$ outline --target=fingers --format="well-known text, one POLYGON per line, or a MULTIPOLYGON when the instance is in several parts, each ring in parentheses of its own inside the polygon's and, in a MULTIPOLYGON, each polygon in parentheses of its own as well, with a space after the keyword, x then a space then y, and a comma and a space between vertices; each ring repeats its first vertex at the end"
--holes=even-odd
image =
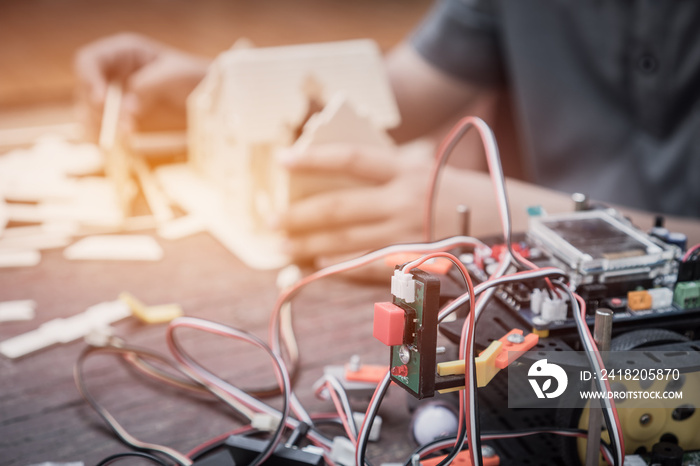
POLYGON ((133 104, 130 109, 134 116, 139 116, 157 107, 166 106, 173 109, 177 108, 184 112, 187 97, 204 76, 209 64, 209 60, 174 50, 168 50, 160 54, 158 58, 139 69, 129 76, 126 82, 126 87, 133 96, 133 104))
POLYGON ((103 68, 104 64, 102 61, 94 59, 94 50, 90 45, 79 50, 75 58, 74 67, 76 75, 81 86, 79 92, 84 93, 86 98, 91 104, 96 105, 102 102, 106 91, 107 81, 106 73, 103 68))
MULTIPOLYGON (((87 45, 77 51, 74 61, 74 68, 77 79, 77 87, 78 107, 88 135, 94 138, 99 128, 107 85, 109 81, 115 80, 124 82, 127 77, 153 60, 163 51, 166 47, 143 36, 130 33, 123 33, 101 39, 87 45)), ((127 115, 123 122, 131 123, 127 115)), ((129 94, 125 93, 125 103, 128 99, 129 94)))
POLYGON ((364 188, 346 189, 318 194, 296 202, 282 215, 277 226, 292 234, 321 229, 328 229, 353 224, 377 221, 388 218, 387 203, 379 202, 384 191, 381 186, 364 188))
POLYGON ((407 228, 403 222, 392 221, 353 225, 351 227, 320 231, 301 236, 291 237, 288 241, 286 247, 288 253, 296 260, 302 261, 317 257, 351 253, 359 251, 376 249, 391 244, 396 243, 398 238, 401 242, 418 240, 420 236, 420 229, 407 228))
POLYGON ((301 153, 297 153, 290 151, 283 152, 279 158, 280 162, 291 171, 334 174, 344 174, 374 182, 383 183, 392 179, 397 173, 397 165, 400 161, 394 148, 345 144, 326 144, 312 147, 301 153))
POLYGON ((112 79, 123 80, 132 73, 154 59, 163 47, 147 38, 136 34, 128 33, 123 33, 98 40, 79 49, 75 56, 74 67, 78 80, 87 91, 88 97, 93 104, 101 103, 105 94, 107 83, 112 79))
POLYGON ((170 70, 160 60, 154 62, 148 66, 141 68, 130 76, 127 80, 128 98, 125 102, 125 110, 133 120, 135 119, 150 108, 156 105, 156 101, 161 97, 159 91, 170 77, 170 70))

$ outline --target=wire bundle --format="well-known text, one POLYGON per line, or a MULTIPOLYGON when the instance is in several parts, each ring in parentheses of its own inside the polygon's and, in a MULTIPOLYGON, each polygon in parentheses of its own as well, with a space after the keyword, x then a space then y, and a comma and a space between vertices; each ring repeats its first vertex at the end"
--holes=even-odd
MULTIPOLYGON (((429 189, 425 213, 425 243, 392 245, 359 257, 317 271, 282 290, 273 308, 269 326, 269 346, 252 334, 217 323, 189 317, 175 319, 167 329, 167 342, 176 363, 148 351, 125 347, 89 348, 81 354, 75 369, 76 383, 81 393, 121 440, 136 449, 163 455, 181 465, 191 465, 194 458, 202 455, 223 442, 231 434, 254 430, 249 426, 224 434, 201 445, 185 455, 170 448, 139 441, 128 434, 106 410, 100 406, 88 392, 83 379, 82 363, 91 353, 104 352, 120 355, 139 370, 157 379, 191 392, 212 394, 250 422, 262 415, 275 420, 276 426, 265 449, 253 461, 253 466, 257 466, 267 460, 280 443, 286 428, 294 430, 306 423, 308 440, 323 450, 326 463, 333 464, 330 454, 332 442, 316 428, 316 422, 339 422, 354 445, 356 466, 367 466, 365 455, 370 429, 391 382, 389 372, 380 382, 369 404, 361 428, 357 430, 347 395, 337 379, 325 375, 316 391, 318 396, 328 395, 337 410, 332 415, 310 416, 295 395, 288 367, 295 373, 298 365, 298 354, 291 325, 291 300, 306 286, 320 279, 358 268, 397 253, 420 253, 425 255, 401 267, 405 273, 432 258, 443 257, 453 261, 467 284, 467 291, 439 312, 438 323, 467 303, 470 310, 462 330, 459 353, 466 362, 465 387, 460 396, 459 425, 456 437, 444 439, 419 447, 415 452, 420 458, 451 446, 449 453, 439 466, 448 466, 467 443, 472 464, 478 466, 482 464, 480 443, 482 439, 507 438, 539 434, 553 434, 578 437, 586 435, 585 431, 554 428, 544 428, 519 432, 479 434, 475 356, 475 328, 497 287, 504 284, 527 280, 544 279, 553 292, 562 292, 570 297, 579 334, 590 363, 598 375, 599 389, 610 389, 600 376, 603 364, 585 320, 585 303, 562 281, 567 275, 561 270, 553 267, 537 268, 514 251, 512 247, 510 213, 504 178, 495 138, 490 128, 478 117, 466 117, 459 122, 439 147, 429 189), (446 250, 467 246, 488 251, 488 247, 477 239, 461 235, 432 243, 432 210, 440 172, 458 141, 471 128, 476 128, 482 139, 498 203, 507 252, 501 258, 495 273, 486 281, 474 287, 465 266, 446 250), (175 336, 176 329, 185 327, 247 342, 266 352, 273 365, 278 387, 247 392, 223 380, 200 365, 186 352, 175 336), (280 412, 250 394, 271 395, 280 393, 284 407, 280 412), (149 361, 166 365, 179 375, 174 375, 156 369, 149 361), (286 352, 290 360, 288 365, 282 356, 286 352)), ((603 412, 611 437, 611 445, 600 444, 605 460, 617 466, 624 464, 624 446, 614 401, 605 399, 603 412)), ((160 458, 154 457, 155 461, 164 464, 160 458)))

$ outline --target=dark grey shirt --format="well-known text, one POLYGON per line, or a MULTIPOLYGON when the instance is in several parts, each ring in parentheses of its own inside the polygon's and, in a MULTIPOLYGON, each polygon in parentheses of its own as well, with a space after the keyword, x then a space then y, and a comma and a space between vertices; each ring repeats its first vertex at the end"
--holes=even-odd
POLYGON ((562 191, 587 193, 595 199, 661 212, 700 217, 700 2, 691 0, 445 0, 437 3, 411 39, 416 50, 433 65, 460 79, 483 86, 507 86, 512 97, 528 172, 533 181, 562 191))

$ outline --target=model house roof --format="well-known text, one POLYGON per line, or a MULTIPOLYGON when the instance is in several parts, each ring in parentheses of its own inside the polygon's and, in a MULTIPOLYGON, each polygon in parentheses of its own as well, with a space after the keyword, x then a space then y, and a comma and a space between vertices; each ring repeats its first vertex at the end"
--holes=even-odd
POLYGON ((215 61, 207 77, 195 93, 206 92, 211 96, 208 103, 213 110, 224 117, 226 131, 241 143, 258 143, 273 142, 290 143, 289 134, 297 129, 308 116, 310 101, 315 100, 323 106, 340 92, 359 115, 366 118, 380 129, 392 128, 400 122, 400 116, 385 71, 381 54, 376 44, 369 40, 349 41, 265 48, 237 48, 221 54, 215 61))

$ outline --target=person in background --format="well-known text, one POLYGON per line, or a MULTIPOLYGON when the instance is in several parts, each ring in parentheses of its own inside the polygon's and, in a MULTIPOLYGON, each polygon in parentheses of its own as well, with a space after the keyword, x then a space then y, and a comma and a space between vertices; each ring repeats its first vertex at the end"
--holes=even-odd
MULTIPOLYGON (((385 62, 402 117, 401 125, 391 132, 396 142, 403 143, 434 132, 478 107, 483 95, 497 95, 508 104, 519 143, 504 154, 521 162, 524 181, 509 179, 508 188, 516 231, 525 229, 525 207, 539 204, 549 211, 571 211, 571 202, 566 192, 585 192, 596 200, 648 211, 695 218, 700 217, 700 131, 700 89, 697 85, 700 68, 700 2, 579 2, 571 0, 546 5, 504 0, 440 0, 411 36, 388 54, 385 62)), ((373 182, 370 186, 315 195, 294 203, 284 215, 269 222, 289 233, 288 250, 297 260, 316 259, 319 266, 334 262, 346 255, 394 243, 421 240, 423 210, 432 160, 428 155, 396 163, 397 151, 346 145, 334 145, 284 157, 283 162, 291 171, 322 173, 343 172, 373 182)), ((99 115, 108 79, 119 79, 125 83, 125 126, 142 129, 185 128, 185 98, 205 74, 208 61, 135 34, 120 34, 86 45, 76 55, 76 68, 86 115, 99 115)), ((498 209, 482 155, 471 155, 464 168, 449 165, 442 175, 436 213, 436 237, 458 233, 457 204, 470 206, 474 236, 498 232, 498 209)), ((627 210, 641 226, 650 226, 650 216, 627 210)), ((496 134, 511 147, 514 134, 496 134)), ((669 226, 683 230, 682 218, 669 226)))

